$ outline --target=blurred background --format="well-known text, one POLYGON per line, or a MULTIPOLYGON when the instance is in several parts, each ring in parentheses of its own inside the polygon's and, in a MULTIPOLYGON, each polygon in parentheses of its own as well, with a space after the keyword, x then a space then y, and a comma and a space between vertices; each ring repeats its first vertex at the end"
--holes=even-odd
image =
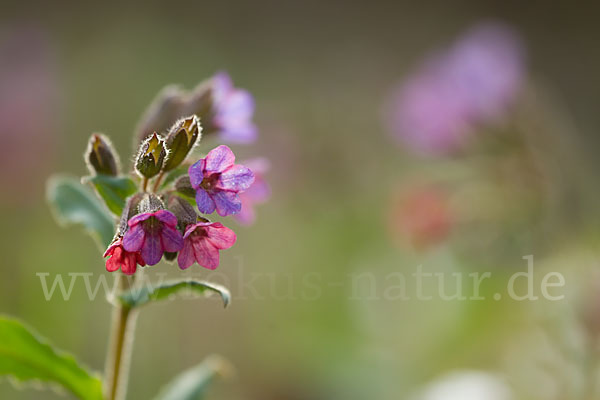
MULTIPOLYGON (((235 365, 235 376, 212 387, 209 398, 279 400, 332 399, 453 399, 422 393, 442 376, 470 369, 493 375, 492 390, 501 399, 588 399, 597 398, 597 335, 600 331, 597 157, 600 95, 597 10, 564 2, 540 5, 513 1, 400 2, 324 1, 66 3, 2 1, 0 20, 0 166, 2 234, 0 272, 0 312, 17 316, 94 369, 102 371, 112 309, 101 295, 90 302, 83 285, 75 285, 70 302, 56 296, 46 302, 37 273, 92 272, 109 276, 96 244, 77 227, 59 228, 45 201, 45 181, 52 173, 87 174, 81 157, 91 132, 103 132, 111 138, 126 165, 133 150, 132 132, 143 111, 162 87, 173 82, 190 89, 219 70, 229 71, 236 85, 248 89, 255 96, 259 139, 255 144, 232 146, 241 159, 263 156, 270 160, 271 199, 257 209, 257 222, 248 228, 229 221, 239 238, 234 248, 224 252, 216 274, 194 265, 193 276, 227 283, 233 294, 232 306, 224 311, 217 302, 182 298, 148 307, 139 314, 129 389, 130 399, 149 399, 175 374, 216 352, 235 365), (432 82, 439 112, 424 106, 425 120, 437 120, 455 100, 454 86, 437 94, 440 73, 456 53, 461 61, 460 41, 491 21, 506 38, 508 50, 483 68, 494 77, 503 76, 502 62, 511 57, 510 73, 500 86, 515 85, 492 113, 450 122, 460 139, 447 146, 414 143, 414 113, 403 117, 408 81, 432 82), (481 286, 481 301, 418 300, 410 276, 420 266, 428 272, 490 272, 494 275, 481 286), (535 255, 535 292, 546 273, 557 271, 566 278, 562 301, 494 299, 514 273, 527 270, 526 255, 535 255), (398 294, 397 273, 405 274, 407 300, 398 294)), ((59 399, 59 394, 0 383, 0 399, 59 399)), ((164 263, 145 272, 181 275, 176 265, 164 263)), ((207 140, 203 152, 217 145, 207 140)), ((436 280, 428 288, 435 294, 436 280)))

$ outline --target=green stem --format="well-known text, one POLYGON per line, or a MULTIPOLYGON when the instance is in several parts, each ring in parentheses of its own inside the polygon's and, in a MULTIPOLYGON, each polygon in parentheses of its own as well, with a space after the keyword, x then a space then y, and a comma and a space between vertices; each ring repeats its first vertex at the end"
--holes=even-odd
POLYGON ((165 173, 163 170, 158 176, 154 184, 153 188, 153 192, 157 192, 159 188, 161 182, 165 174, 165 173))
MULTIPOLYGON (((135 324, 135 312, 129 307, 116 302, 113 314, 110 344, 109 344, 105 368, 105 385, 104 392, 107 400, 121 400, 125 398, 128 378, 128 373, 131 356, 135 324)), ((126 276, 119 274, 117 279, 119 280, 118 285, 120 291, 129 289, 132 283, 126 276)))

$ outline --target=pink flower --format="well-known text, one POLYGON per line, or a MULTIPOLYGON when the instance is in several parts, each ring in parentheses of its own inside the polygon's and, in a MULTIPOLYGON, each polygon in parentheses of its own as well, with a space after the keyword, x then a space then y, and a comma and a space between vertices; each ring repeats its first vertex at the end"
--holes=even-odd
POLYGON ((212 91, 213 117, 210 122, 219 133, 220 139, 226 142, 233 143, 250 143, 256 140, 257 134, 257 129, 252 121, 252 117, 254 112, 254 100, 251 94, 245 90, 235 88, 229 75, 223 71, 215 75, 212 79, 212 91))
POLYGON ((176 229, 177 223, 177 219, 174 214, 167 210, 160 210, 155 212, 139 214, 129 219, 128 223, 129 229, 125 234, 123 240, 123 248, 129 252, 141 252, 142 259, 149 265, 156 265, 160 260, 164 252, 178 252, 183 246, 183 239, 181 233, 176 229))
POLYGON ((386 122, 391 133, 406 145, 416 152, 430 154, 441 154, 453 152, 463 147, 477 128, 503 117, 508 107, 515 99, 523 83, 525 72, 523 49, 518 37, 507 27, 497 24, 482 24, 469 31, 447 50, 433 54, 424 65, 397 88, 389 99, 386 109, 386 122))
POLYGON ((124 274, 131 275, 135 273, 138 264, 142 266, 146 265, 139 252, 129 252, 124 249, 123 246, 122 238, 120 237, 108 247, 103 256, 104 258, 109 257, 106 261, 106 271, 113 272, 121 269, 124 274))
POLYGON ((199 211, 206 214, 210 214, 216 210, 221 217, 238 213, 241 209, 241 202, 238 196, 239 193, 249 188, 254 181, 254 175, 251 170, 241 165, 235 165, 235 154, 226 146, 222 145, 209 152, 205 158, 200 160, 191 166, 188 171, 191 184, 196 192, 196 201, 199 211))
POLYGON ((271 195, 271 191, 270 187, 264 178, 264 174, 269 170, 270 166, 268 160, 262 158, 259 158, 246 161, 244 164, 251 169, 255 177, 254 183, 245 191, 239 194, 242 206, 240 212, 234 215, 234 217, 240 224, 249 225, 254 222, 256 217, 254 207, 254 205, 266 202, 271 195))
POLYGON ((225 249, 232 247, 236 240, 236 234, 230 229, 217 222, 213 223, 209 222, 200 222, 188 226, 183 237, 184 239, 184 245, 178 256, 178 264, 181 269, 186 269, 195 262, 204 267, 213 270, 217 268, 219 264, 219 251, 225 249))

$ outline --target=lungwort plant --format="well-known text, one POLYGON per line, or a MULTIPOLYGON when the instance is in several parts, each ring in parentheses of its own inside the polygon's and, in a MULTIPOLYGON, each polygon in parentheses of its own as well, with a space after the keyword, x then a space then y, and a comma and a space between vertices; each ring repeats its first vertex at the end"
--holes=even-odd
MULTIPOLYGON (((235 88, 227 74, 219 73, 189 93, 175 87, 167 87, 151 105, 136 128, 135 140, 138 144, 131 168, 125 171, 109 139, 101 134, 93 134, 84 155, 90 175, 79 180, 65 177, 52 177, 48 183, 47 196, 56 216, 61 223, 82 225, 101 244, 106 270, 117 275, 116 291, 109 300, 114 307, 111 338, 108 348, 105 370, 102 376, 79 365, 72 356, 56 349, 25 325, 13 318, 0 317, 0 374, 21 381, 35 381, 61 386, 79 398, 90 400, 112 400, 125 398, 136 313, 141 306, 170 297, 182 290, 219 295, 227 307, 231 298, 226 288, 205 281, 181 280, 152 285, 135 283, 140 269, 156 265, 163 259, 174 262, 183 270, 195 264, 211 270, 219 266, 219 252, 233 246, 236 240, 235 231, 209 218, 215 213, 222 217, 254 214, 250 208, 257 193, 266 193, 266 185, 262 177, 263 168, 255 174, 250 168, 236 162, 234 152, 225 145, 219 145, 202 156, 194 156, 200 143, 209 136, 226 143, 250 143, 256 138, 256 128, 252 121, 254 104, 249 92, 235 88), (244 197, 246 191, 254 194, 244 197)), ((224 362, 212 356, 198 366, 185 372, 166 386, 155 399, 183 400, 200 398, 207 384, 223 369, 224 362)), ((247 223, 247 217, 240 221, 247 223)))

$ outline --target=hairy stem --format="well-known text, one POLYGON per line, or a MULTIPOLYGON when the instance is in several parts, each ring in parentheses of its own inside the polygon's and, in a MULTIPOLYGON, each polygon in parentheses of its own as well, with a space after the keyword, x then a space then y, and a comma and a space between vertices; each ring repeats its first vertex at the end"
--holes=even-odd
MULTIPOLYGON (((121 400, 125 398, 134 332, 135 324, 135 311, 129 307, 116 303, 113 314, 111 333, 111 337, 106 360, 104 379, 104 389, 106 400, 121 400)), ((119 273, 118 278, 118 283, 119 291, 128 290, 132 284, 131 280, 119 273)))
POLYGON ((148 179, 149 178, 143 177, 142 182, 142 191, 145 192, 147 191, 148 179))
POLYGON ((156 179, 156 180, 153 187, 153 192, 157 192, 159 188, 161 182, 165 174, 164 170, 163 172, 160 172, 160 173, 156 179))

